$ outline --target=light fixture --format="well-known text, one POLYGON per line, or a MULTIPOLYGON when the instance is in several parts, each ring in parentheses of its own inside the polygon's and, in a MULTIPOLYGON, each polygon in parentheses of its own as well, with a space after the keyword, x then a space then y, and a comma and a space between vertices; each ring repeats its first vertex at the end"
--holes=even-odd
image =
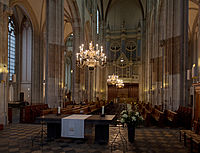
POLYGON ((122 59, 121 57, 120 62, 123 63, 124 61, 123 57, 122 59))
POLYGON ((5 64, 1 64, 0 62, 0 82, 4 81, 5 82, 6 81, 6 77, 8 72, 7 65, 5 64))
POLYGON ((123 88, 124 86, 123 80, 119 79, 118 78, 116 85, 117 88, 123 88))
POLYGON ((112 74, 114 75, 109 75, 107 81, 108 85, 109 84, 115 85, 117 83, 118 77, 119 76, 112 74))
POLYGON ((118 76, 113 74, 114 75, 109 75, 107 81, 108 84, 112 85, 116 85, 117 88, 123 88, 124 86, 124 84, 122 79, 118 79, 119 77, 118 76))
POLYGON ((85 49, 84 51, 84 47, 83 43, 79 48, 80 48, 80 52, 76 54, 76 61, 78 66, 81 67, 88 66, 90 70, 91 69, 95 69, 93 68, 98 65, 100 66, 104 66, 106 63, 106 57, 104 53, 103 52, 103 47, 101 46, 99 51, 98 44, 96 44, 96 48, 94 48, 93 43, 92 45, 92 41, 89 45, 89 50, 85 49))
POLYGON ((0 73, 8 73, 7 66, 6 64, 1 64, 0 62, 0 73))

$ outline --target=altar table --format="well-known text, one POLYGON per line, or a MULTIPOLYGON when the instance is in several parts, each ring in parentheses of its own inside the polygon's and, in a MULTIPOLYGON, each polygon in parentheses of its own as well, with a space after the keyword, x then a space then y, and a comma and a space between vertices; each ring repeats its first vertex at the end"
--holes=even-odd
MULTIPOLYGON (((95 141, 100 143, 103 142, 107 143, 109 139, 109 124, 111 124, 115 117, 115 115, 106 115, 103 117, 102 117, 99 115, 91 115, 91 116, 85 119, 85 123, 88 124, 93 124, 95 127, 95 141)), ((38 117, 36 121, 43 121, 47 123, 47 137, 50 139, 58 138, 61 137, 61 122, 62 118, 70 116, 71 115, 61 115, 57 116, 56 114, 49 114, 44 116, 38 117)))

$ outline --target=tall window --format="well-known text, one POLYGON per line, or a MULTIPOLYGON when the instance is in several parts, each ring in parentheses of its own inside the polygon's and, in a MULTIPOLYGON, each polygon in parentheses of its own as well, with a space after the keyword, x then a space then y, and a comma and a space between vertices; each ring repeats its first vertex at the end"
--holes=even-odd
POLYGON ((8 28, 8 68, 9 76, 9 80, 12 80, 12 75, 15 74, 15 52, 16 38, 14 28, 15 30, 14 23, 12 17, 8 17, 9 21, 8 28))
POLYGON ((31 81, 31 69, 32 53, 32 29, 31 24, 29 20, 25 19, 24 23, 23 21, 22 32, 22 82, 30 83, 31 81))
POLYGON ((99 34, 99 10, 97 8, 97 34, 99 34))

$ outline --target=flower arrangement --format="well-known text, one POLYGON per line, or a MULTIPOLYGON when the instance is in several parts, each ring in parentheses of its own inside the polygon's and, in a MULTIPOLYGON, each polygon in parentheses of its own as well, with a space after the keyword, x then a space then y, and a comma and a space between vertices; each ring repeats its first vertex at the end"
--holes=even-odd
POLYGON ((126 110, 123 110, 121 113, 121 123, 124 124, 137 126, 141 124, 142 123, 144 119, 143 118, 138 111, 128 110, 130 111, 126 110))

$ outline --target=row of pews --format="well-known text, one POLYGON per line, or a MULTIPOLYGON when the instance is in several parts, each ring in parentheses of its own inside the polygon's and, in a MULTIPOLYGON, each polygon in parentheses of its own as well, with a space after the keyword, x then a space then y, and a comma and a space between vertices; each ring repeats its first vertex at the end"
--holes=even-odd
POLYGON ((180 130, 180 142, 181 142, 183 138, 184 143, 184 146, 187 146, 188 143, 190 143, 190 149, 191 153, 195 150, 194 149, 198 150, 199 153, 200 151, 200 122, 199 120, 197 121, 193 121, 192 126, 193 127, 192 130, 180 130))
MULTIPOLYGON (((58 112, 58 108, 48 108, 48 105, 46 104, 33 104, 35 105, 25 106, 20 108, 20 122, 23 123, 34 123, 37 117, 44 115, 51 114, 57 114, 58 112)), ((69 114, 67 115, 74 114, 90 114, 100 109, 101 109, 102 106, 106 106, 105 107, 109 104, 107 101, 99 101, 95 103, 81 104, 83 105, 77 104, 68 104, 63 108, 61 108, 61 114, 69 114)))
POLYGON ((177 127, 183 127, 187 129, 189 129, 191 128, 192 114, 192 109, 188 107, 184 107, 180 106, 178 110, 175 112, 171 110, 166 110, 162 111, 162 109, 161 105, 155 105, 154 107, 149 103, 138 103, 138 108, 141 114, 145 120, 145 124, 146 126, 155 125, 162 127, 164 126, 177 127))

